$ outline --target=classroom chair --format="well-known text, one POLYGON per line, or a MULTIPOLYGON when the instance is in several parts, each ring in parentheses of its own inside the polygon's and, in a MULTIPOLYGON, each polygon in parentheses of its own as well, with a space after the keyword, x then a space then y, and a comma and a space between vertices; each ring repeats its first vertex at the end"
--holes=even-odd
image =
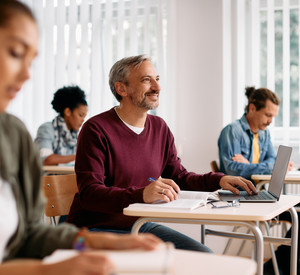
POLYGON ((210 165, 213 172, 220 172, 218 164, 219 163, 215 160, 214 160, 210 162, 210 165))
POLYGON ((59 175, 43 176, 42 181, 42 188, 44 195, 46 199, 45 210, 45 216, 49 217, 52 225, 56 225, 56 217, 59 216, 68 215, 74 196, 78 190, 76 179, 76 174, 69 174, 67 175, 59 175))

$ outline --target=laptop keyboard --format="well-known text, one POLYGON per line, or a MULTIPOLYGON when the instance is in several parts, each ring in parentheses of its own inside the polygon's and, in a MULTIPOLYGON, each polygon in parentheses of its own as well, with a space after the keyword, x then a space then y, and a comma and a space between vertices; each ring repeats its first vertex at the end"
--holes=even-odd
POLYGON ((262 191, 259 191, 257 195, 247 196, 245 196, 245 199, 248 200, 268 200, 272 199, 273 201, 274 197, 273 196, 266 192, 262 191))

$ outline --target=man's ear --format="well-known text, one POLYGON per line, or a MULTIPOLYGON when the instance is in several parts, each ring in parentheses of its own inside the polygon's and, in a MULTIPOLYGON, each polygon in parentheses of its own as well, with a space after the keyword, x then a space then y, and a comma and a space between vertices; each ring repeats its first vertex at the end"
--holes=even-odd
POLYGON ((249 112, 251 112, 252 113, 256 111, 256 106, 252 103, 250 103, 249 106, 249 112))
POLYGON ((127 88, 125 84, 121 82, 119 82, 119 81, 115 83, 115 88, 118 94, 122 97, 123 97, 127 96, 127 88))

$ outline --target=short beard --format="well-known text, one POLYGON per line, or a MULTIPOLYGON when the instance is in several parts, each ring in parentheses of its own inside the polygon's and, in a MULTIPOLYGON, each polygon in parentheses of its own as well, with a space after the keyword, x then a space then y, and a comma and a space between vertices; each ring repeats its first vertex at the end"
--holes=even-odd
POLYGON ((130 98, 131 100, 134 105, 140 108, 142 108, 148 110, 153 110, 157 108, 159 104, 158 102, 157 102, 154 107, 153 105, 155 104, 151 104, 147 103, 146 99, 147 95, 146 94, 142 101, 136 101, 131 95, 130 98))

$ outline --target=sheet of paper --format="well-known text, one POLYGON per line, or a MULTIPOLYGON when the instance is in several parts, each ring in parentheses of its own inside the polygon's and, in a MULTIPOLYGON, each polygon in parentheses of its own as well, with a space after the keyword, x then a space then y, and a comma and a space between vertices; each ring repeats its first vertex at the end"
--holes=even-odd
MULTIPOLYGON (((127 274, 125 275, 134 274, 144 275, 157 274, 168 274, 169 270, 171 270, 173 260, 174 246, 168 243, 169 244, 162 244, 158 249, 150 251, 138 250, 121 250, 117 251, 109 250, 93 250, 89 252, 103 255, 107 255, 111 260, 115 266, 115 274, 127 274)), ((57 250, 51 255, 43 259, 44 264, 49 264, 65 260, 80 254, 80 252, 75 250, 70 249, 68 250, 57 250)))
POLYGON ((159 202, 150 204, 144 203, 138 203, 130 204, 127 208, 138 210, 161 209, 171 211, 191 211, 206 204, 206 201, 198 199, 178 199, 167 203, 165 202, 159 202))
POLYGON ((179 196, 177 196, 181 199, 198 199, 206 201, 209 200, 220 200, 219 196, 217 191, 213 192, 209 192, 191 191, 185 191, 183 190, 179 192, 179 196))

